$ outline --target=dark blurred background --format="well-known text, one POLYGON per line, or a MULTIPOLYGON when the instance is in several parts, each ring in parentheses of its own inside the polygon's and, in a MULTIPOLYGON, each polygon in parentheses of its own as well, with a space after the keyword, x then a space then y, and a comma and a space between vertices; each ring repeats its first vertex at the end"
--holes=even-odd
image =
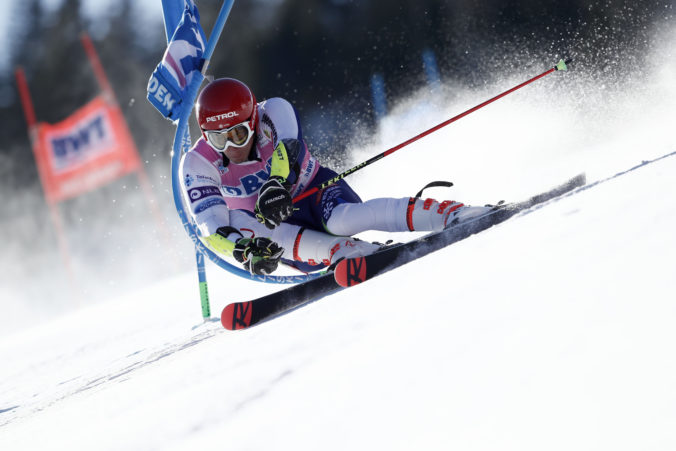
MULTIPOLYGON (((373 73, 384 75, 388 104, 404 97, 426 84, 421 54, 427 50, 434 53, 442 79, 470 87, 483 86, 513 68, 530 68, 535 75, 551 66, 561 57, 575 58, 578 69, 640 71, 643 52, 651 46, 654 27, 673 27, 674 7, 673 0, 611 0, 593 1, 571 0, 360 0, 238 0, 235 4, 209 68, 209 74, 239 78, 251 86, 259 100, 274 96, 284 97, 297 106, 311 150, 322 160, 331 159, 340 170, 349 136, 374 126, 370 82, 373 73)), ((169 166, 174 129, 145 99, 147 80, 167 46, 161 17, 135 17, 134 0, 119 0, 105 17, 96 20, 83 16, 81 0, 65 0, 54 10, 47 11, 40 0, 25 0, 17 7, 8 68, 0 76, 0 188, 3 199, 0 220, 8 255, 15 256, 26 271, 55 272, 54 279, 59 281, 55 240, 39 181, 12 70, 19 64, 25 69, 39 121, 58 122, 98 94, 98 87, 79 39, 81 32, 89 32, 130 126, 171 233, 171 238, 186 244, 179 267, 188 267, 190 246, 182 231, 178 229, 170 193, 169 166)), ((132 175, 92 193, 63 203, 61 209, 75 257, 83 262, 79 271, 97 275, 107 285, 119 284, 107 265, 123 265, 140 255, 161 254, 165 246, 157 238, 158 230, 152 221, 145 221, 149 210, 132 175), (111 243, 117 252, 112 256, 101 250, 111 243)), ((196 0, 207 37, 222 2, 214 0, 196 0)), ((154 264, 158 276, 172 272, 163 260, 154 264)), ((21 280, 27 274, 15 268, 3 274, 21 280)))

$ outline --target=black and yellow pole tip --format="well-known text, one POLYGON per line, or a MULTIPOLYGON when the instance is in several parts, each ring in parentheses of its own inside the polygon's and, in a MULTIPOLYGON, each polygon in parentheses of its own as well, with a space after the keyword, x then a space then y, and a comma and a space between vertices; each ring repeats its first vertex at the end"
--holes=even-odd
POLYGON ((556 63, 555 69, 561 71, 566 71, 567 69, 567 64, 570 64, 572 61, 572 59, 568 59, 564 61, 562 58, 557 64, 556 63))

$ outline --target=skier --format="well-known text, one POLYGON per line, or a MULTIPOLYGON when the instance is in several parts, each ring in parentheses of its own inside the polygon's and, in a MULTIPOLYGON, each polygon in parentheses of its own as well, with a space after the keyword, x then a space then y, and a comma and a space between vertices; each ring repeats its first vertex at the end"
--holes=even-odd
POLYGON ((378 198, 363 202, 348 184, 343 180, 293 204, 294 197, 336 176, 336 172, 320 165, 310 153, 304 141, 298 115, 290 103, 282 98, 274 98, 258 103, 250 89, 242 82, 228 77, 211 81, 201 92, 196 102, 196 116, 203 136, 182 158, 179 171, 185 198, 203 241, 213 250, 223 255, 233 257, 253 274, 269 274, 276 270, 280 261, 305 272, 311 272, 333 264, 342 258, 367 255, 379 249, 380 245, 351 238, 356 234, 367 230, 394 231, 439 231, 450 225, 487 212, 491 207, 470 207, 458 202, 416 198, 378 198))

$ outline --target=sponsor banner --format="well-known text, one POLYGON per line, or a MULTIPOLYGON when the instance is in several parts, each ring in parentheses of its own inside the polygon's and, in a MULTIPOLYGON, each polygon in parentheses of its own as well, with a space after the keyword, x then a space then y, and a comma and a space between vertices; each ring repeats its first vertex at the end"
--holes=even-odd
POLYGON ((101 95, 61 122, 54 124, 40 123, 37 128, 39 143, 35 150, 37 163, 47 199, 51 203, 74 197, 99 187, 130 172, 138 170, 141 163, 135 146, 119 108, 109 105, 101 95))

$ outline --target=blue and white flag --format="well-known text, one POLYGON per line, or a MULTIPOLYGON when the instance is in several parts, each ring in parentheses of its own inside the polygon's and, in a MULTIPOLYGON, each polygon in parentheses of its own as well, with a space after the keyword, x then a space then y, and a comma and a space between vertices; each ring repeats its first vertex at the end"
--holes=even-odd
MULTIPOLYGON (((178 120, 185 105, 183 101, 186 89, 194 75, 202 70, 203 62, 203 55, 205 50, 206 40, 205 34, 200 25, 200 17, 196 6, 193 0, 179 0, 183 5, 183 14, 174 31, 162 60, 151 76, 147 88, 147 98, 165 117, 173 121, 178 120)), ((178 17, 174 9, 173 18, 167 16, 169 10, 168 3, 176 4, 177 0, 168 1, 163 0, 165 8, 165 22, 168 27, 178 17)), ((192 108, 192 104, 187 107, 192 108)))

